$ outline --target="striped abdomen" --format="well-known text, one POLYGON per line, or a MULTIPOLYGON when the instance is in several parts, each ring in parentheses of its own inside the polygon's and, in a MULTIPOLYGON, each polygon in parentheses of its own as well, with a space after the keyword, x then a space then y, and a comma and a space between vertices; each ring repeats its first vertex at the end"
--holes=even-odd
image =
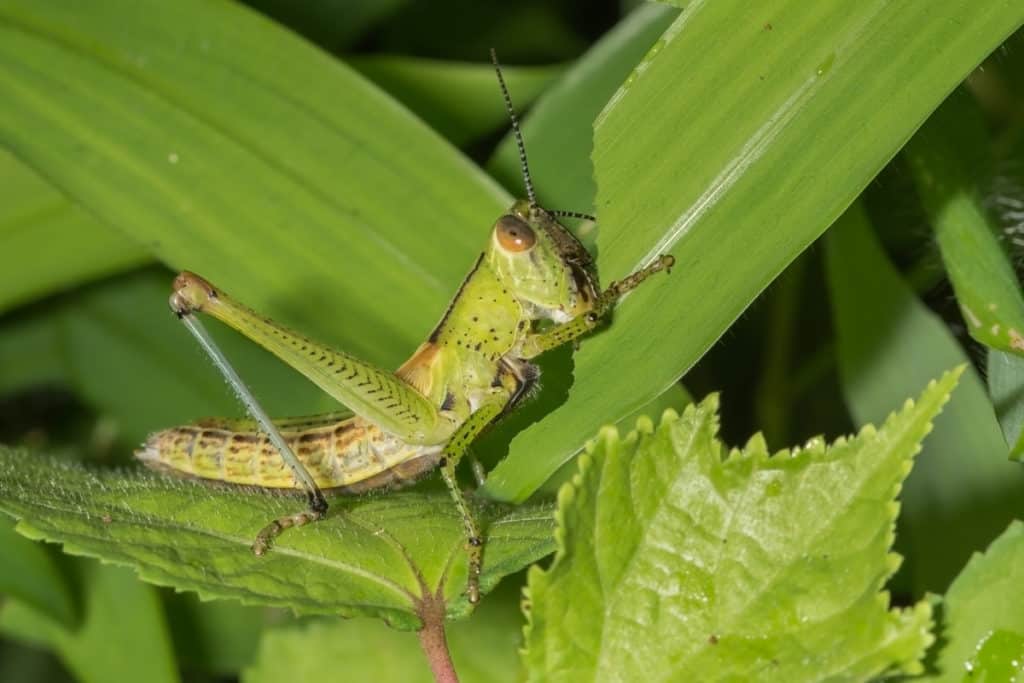
MULTIPOLYGON (((435 467, 440 459, 441 446, 419 446, 406 444, 359 417, 348 417, 337 421, 312 418, 283 421, 278 425, 283 436, 320 488, 356 493, 394 484, 410 483, 435 467)), ((209 420, 153 433, 135 456, 152 468, 177 474, 238 484, 271 488, 298 488, 290 470, 266 435, 251 428, 240 430, 230 429, 244 422, 209 420)))

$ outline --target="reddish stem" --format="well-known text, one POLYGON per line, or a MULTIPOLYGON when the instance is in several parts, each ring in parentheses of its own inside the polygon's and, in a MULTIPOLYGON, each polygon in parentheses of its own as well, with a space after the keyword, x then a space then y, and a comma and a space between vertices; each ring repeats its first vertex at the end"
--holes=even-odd
POLYGON ((419 604, 419 611, 424 626, 418 631, 419 640, 432 672, 437 683, 458 683, 458 677, 451 658, 447 643, 444 625, 444 601, 432 598, 426 598, 419 604))

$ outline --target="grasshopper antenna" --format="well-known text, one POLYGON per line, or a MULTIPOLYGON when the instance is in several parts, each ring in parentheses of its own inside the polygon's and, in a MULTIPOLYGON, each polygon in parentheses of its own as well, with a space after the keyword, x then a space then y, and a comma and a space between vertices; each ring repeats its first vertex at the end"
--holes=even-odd
POLYGON ((592 221, 596 221, 596 217, 592 215, 580 212, 560 210, 548 210, 548 213, 554 217, 565 217, 574 218, 592 221))
MULTIPOLYGON (((507 112, 510 118, 518 150, 521 166, 521 170, 529 202, 531 209, 538 208, 538 204, 530 175, 526 151, 518 119, 496 55, 495 49, 491 48, 490 53, 505 103, 507 112)), ((552 217, 564 217, 575 218, 592 221, 596 221, 596 217, 582 212, 556 210, 552 211, 544 209, 552 217)))
POLYGON ((519 124, 508 89, 502 74, 500 65, 497 58, 495 49, 491 48, 490 53, 502 93, 508 114, 510 118, 518 150, 522 173, 529 203, 531 208, 537 208, 538 206, 529 170, 526 152, 519 124))

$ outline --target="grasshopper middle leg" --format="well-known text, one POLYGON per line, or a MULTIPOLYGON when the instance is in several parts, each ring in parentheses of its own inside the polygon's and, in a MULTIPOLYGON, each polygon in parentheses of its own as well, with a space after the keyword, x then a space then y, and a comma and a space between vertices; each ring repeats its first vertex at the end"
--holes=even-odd
POLYGON ((466 535, 468 559, 468 579, 467 594, 469 602, 474 604, 480 601, 479 580, 482 568, 484 543, 480 528, 468 504, 456 478, 456 467, 475 439, 504 409, 510 399, 506 392, 497 392, 461 425, 446 445, 442 453, 441 474, 462 519, 466 535))

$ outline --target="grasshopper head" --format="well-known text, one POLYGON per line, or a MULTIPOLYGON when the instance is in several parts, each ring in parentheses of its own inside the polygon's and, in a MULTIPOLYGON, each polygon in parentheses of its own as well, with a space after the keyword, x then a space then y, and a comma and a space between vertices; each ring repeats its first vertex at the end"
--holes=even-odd
POLYGON ((507 289, 533 312, 535 318, 548 318, 558 322, 564 322, 593 308, 599 289, 598 279, 591 256, 577 239, 554 219, 550 213, 526 200, 518 200, 495 224, 487 251, 487 261, 507 289))

